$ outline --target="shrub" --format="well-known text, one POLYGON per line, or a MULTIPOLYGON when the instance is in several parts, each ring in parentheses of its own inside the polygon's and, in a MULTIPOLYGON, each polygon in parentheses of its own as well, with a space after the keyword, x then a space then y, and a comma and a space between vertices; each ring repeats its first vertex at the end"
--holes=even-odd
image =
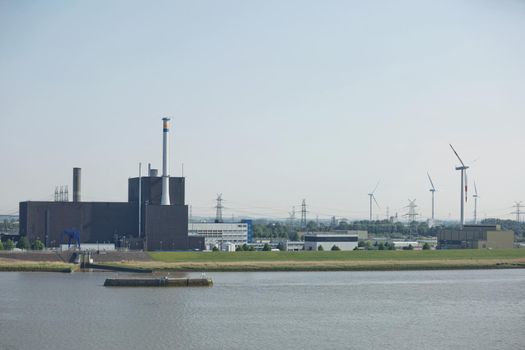
POLYGON ((341 250, 337 245, 333 245, 331 249, 333 251, 340 251, 341 250))
POLYGON ((379 242, 378 249, 379 250, 385 250, 385 245, 381 242, 380 244, 379 242))
POLYGON ((4 247, 2 242, 0 240, 0 250, 4 250, 4 247))
POLYGON ((324 251, 324 249, 322 245, 319 245, 318 247, 318 251, 324 251))
POLYGON ((4 248, 7 250, 13 250, 15 246, 14 242, 10 239, 8 239, 5 243, 4 248))
POLYGON ((219 251, 218 247, 216 246, 215 245, 212 249, 213 252, 215 252, 219 251))
POLYGON ((427 242, 425 243, 424 244, 422 248, 424 250, 430 250, 430 246, 427 242))
POLYGON ((271 251, 271 246, 267 243, 265 243, 262 250, 265 251, 271 251))
POLYGON ((39 241, 41 240, 36 240, 33 244, 33 245, 32 249, 35 250, 43 250, 45 246, 44 246, 43 242, 39 241))
POLYGON ((17 248, 26 250, 29 249, 30 249, 30 244, 28 239, 26 236, 22 236, 19 240, 16 246, 17 248))

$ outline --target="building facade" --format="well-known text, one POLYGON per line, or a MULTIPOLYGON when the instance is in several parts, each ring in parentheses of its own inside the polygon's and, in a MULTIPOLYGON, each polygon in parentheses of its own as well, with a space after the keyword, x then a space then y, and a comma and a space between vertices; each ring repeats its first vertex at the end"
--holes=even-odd
POLYGON ((514 232, 510 230, 501 230, 500 225, 464 225, 462 230, 455 230, 447 229, 439 231, 437 236, 439 249, 478 249, 489 248, 494 249, 509 248, 513 248, 514 244, 514 232))
POLYGON ((211 250, 214 246, 219 248, 223 245, 221 244, 229 242, 238 246, 248 243, 248 235, 250 224, 246 222, 242 222, 238 223, 188 223, 188 231, 189 237, 200 237, 204 239, 204 245, 206 250, 211 250))
POLYGON ((359 238, 358 234, 334 234, 319 233, 315 234, 304 234, 304 249, 308 251, 309 250, 319 250, 319 246, 322 246, 324 250, 331 250, 333 246, 337 246, 341 250, 352 250, 356 248, 358 244, 359 238))

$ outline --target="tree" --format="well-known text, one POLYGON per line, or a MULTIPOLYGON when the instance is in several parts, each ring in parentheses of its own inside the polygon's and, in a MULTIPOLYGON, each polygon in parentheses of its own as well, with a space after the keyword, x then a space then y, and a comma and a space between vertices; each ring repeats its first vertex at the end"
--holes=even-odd
POLYGON ((33 244, 33 245, 32 249, 35 250, 43 250, 45 246, 44 246, 43 242, 39 241, 41 240, 36 240, 33 244))
POLYGON ((271 251, 271 246, 267 243, 265 243, 262 250, 265 251, 271 251))
POLYGON ((213 252, 215 252, 219 251, 218 247, 216 246, 215 245, 212 249, 213 252))
POLYGON ((322 245, 319 245, 318 247, 318 251, 324 251, 324 249, 322 245))
POLYGON ((242 250, 245 251, 249 251, 250 250, 247 244, 246 243, 242 245, 242 250))
POLYGON ((286 249, 284 242, 282 242, 282 241, 278 243, 277 248, 278 249, 282 251, 285 251, 286 249))
POLYGON ((236 246, 236 252, 239 251, 243 251, 243 250, 242 246, 236 246))
POLYGON ((428 242, 425 242, 422 248, 424 250, 430 250, 430 244, 429 246, 428 242))
POLYGON ((5 248, 7 250, 13 250, 15 246, 14 242, 10 239, 8 239, 5 243, 4 249, 5 248))
POLYGON ((333 251, 340 251, 341 250, 337 245, 333 245, 331 249, 333 251))
POLYGON ((365 247, 365 245, 366 245, 364 241, 363 242, 362 240, 358 242, 358 247, 365 247))
POLYGON ((2 242, 0 240, 0 250, 4 250, 4 247, 2 242))
POLYGON ((403 250, 413 250, 414 248, 410 243, 407 247, 403 247, 403 250))
POLYGON ((30 244, 28 239, 26 236, 22 236, 19 240, 16 247, 20 249, 24 249, 25 250, 30 249, 30 244))
POLYGON ((385 250, 385 244, 384 246, 383 242, 382 242, 378 244, 378 250, 385 250))

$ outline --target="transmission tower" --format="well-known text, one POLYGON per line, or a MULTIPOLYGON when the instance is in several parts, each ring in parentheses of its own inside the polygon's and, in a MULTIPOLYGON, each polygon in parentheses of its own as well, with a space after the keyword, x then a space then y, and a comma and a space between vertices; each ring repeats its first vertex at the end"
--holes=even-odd
POLYGON ((302 200, 301 213, 301 221, 300 226, 301 224, 301 229, 306 229, 306 215, 307 211, 306 207, 306 200, 304 199, 302 200))
POLYGON ((408 213, 403 215, 406 216, 408 219, 408 221, 409 223, 414 222, 418 214, 415 209, 417 206, 415 203, 416 199, 412 200, 409 199, 409 205, 404 208, 408 208, 408 213))
POLYGON ((295 217, 296 213, 295 210, 295 206, 292 207, 292 212, 289 212, 289 220, 291 231, 294 231, 295 225, 295 217))
POLYGON ((518 223, 521 222, 521 216, 523 213, 524 212, 520 209, 524 207, 524 205, 520 204, 523 202, 521 201, 519 202, 515 202, 515 205, 512 207, 516 208, 516 211, 511 214, 516 214, 516 220, 518 223))
POLYGON ((218 194, 216 201, 217 201, 216 210, 216 214, 215 223, 223 223, 222 212, 223 207, 222 202, 222 193, 220 194, 218 194))

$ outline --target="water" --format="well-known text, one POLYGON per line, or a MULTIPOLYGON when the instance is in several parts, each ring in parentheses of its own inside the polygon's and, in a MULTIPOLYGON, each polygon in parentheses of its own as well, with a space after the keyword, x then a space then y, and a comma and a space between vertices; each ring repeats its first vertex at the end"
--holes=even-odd
POLYGON ((52 273, 0 273, 0 349, 284 349, 525 349, 523 326, 525 319, 525 270, 482 270, 456 271, 331 272, 212 273, 215 284, 212 288, 107 288, 102 286, 104 279, 115 274, 97 273, 56 274, 52 273))

